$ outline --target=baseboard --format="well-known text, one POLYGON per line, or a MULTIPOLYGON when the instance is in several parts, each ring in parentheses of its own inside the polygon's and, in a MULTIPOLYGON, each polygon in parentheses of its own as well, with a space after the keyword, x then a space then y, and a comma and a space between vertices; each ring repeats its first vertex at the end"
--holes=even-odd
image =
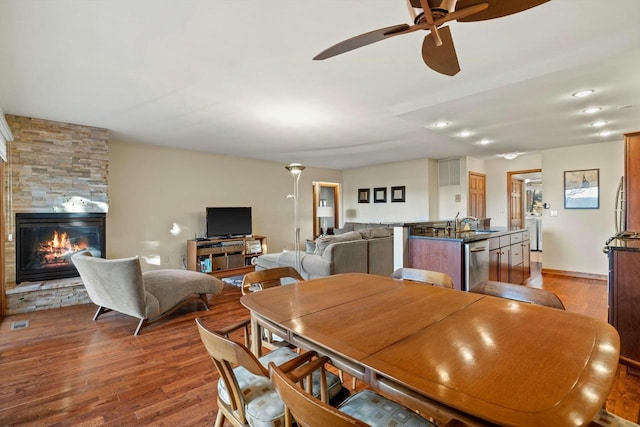
POLYGON ((541 272, 542 274, 573 277, 594 280, 607 281, 607 275, 596 274, 568 271, 542 268, 541 272))

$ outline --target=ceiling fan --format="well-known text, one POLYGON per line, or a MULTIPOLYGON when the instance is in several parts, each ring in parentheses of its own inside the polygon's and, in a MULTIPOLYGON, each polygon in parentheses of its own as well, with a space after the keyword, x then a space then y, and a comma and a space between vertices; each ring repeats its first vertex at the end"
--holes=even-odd
POLYGON ((420 30, 428 30, 429 34, 425 36, 422 48, 422 56, 425 64, 437 72, 451 76, 461 71, 449 27, 442 25, 450 21, 469 22, 493 19, 517 13, 545 3, 551 0, 407 0, 409 13, 414 22, 414 25, 402 24, 378 29, 343 41, 328 48, 313 58, 315 60, 323 60, 391 37, 410 33, 420 30))

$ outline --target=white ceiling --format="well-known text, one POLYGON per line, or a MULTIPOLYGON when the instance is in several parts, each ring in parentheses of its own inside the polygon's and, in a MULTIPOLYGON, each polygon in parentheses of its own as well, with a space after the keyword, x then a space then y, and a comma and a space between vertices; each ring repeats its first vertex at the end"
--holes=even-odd
POLYGON ((0 104, 6 113, 108 128, 116 140, 167 146, 313 166, 340 169, 425 157, 437 159, 465 155, 488 159, 505 152, 533 153, 547 148, 619 140, 624 132, 640 131, 640 0, 554 0, 522 13, 490 21, 450 24, 462 70, 454 78, 437 74, 424 65, 420 54, 423 32, 399 36, 321 62, 310 59, 331 44, 364 32, 409 21, 404 0, 328 0, 320 1, 280 0, 0 0, 0 104), (589 124, 597 119, 606 120, 613 134, 603 139, 589 124), (574 99, 570 93, 592 87, 597 93, 586 99, 574 99), (589 115, 580 112, 588 106, 604 107, 600 113, 589 115), (451 124, 440 131, 431 125, 441 119, 451 124), (465 140, 456 134, 465 128, 475 133, 465 140), (494 142, 487 145, 476 144, 483 137, 494 142))

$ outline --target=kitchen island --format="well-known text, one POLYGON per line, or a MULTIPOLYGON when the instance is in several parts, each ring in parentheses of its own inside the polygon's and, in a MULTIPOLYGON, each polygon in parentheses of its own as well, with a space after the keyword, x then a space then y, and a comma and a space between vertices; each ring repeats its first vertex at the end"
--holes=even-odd
POLYGON ((457 290, 468 290, 470 286, 480 281, 490 280, 521 284, 530 276, 529 231, 525 229, 511 229, 495 227, 490 230, 468 230, 456 231, 445 228, 436 228, 429 225, 413 224, 409 227, 408 246, 408 267, 444 272, 451 277, 457 290))

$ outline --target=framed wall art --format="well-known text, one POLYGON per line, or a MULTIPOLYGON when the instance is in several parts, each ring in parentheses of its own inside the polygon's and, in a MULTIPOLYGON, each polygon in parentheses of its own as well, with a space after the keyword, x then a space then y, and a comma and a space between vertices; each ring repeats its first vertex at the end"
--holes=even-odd
POLYGON ((405 202, 405 186, 394 186, 396 187, 391 187, 391 202, 405 202))
POLYGON ((387 199, 387 188, 385 187, 377 187, 379 188, 374 188, 374 203, 386 203, 387 199))
POLYGON ((564 209, 599 209, 599 169, 589 169, 585 170, 564 171, 564 209))
POLYGON ((370 201, 370 189, 366 188, 368 189, 359 189, 358 192, 358 203, 369 203, 370 201))

